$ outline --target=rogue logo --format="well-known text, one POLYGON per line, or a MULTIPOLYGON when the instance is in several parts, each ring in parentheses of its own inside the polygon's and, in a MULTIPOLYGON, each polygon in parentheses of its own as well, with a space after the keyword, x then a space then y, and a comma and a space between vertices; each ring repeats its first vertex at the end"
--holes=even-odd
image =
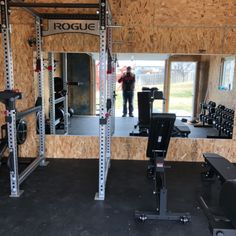
POLYGON ((84 31, 88 30, 93 31, 97 28, 96 27, 94 23, 71 23, 73 24, 67 23, 54 23, 54 30, 79 30, 84 31))
POLYGON ((43 36, 54 35, 52 34, 70 33, 84 33, 88 34, 99 35, 99 21, 93 20, 85 21, 87 20, 49 20, 48 23, 48 29, 43 31, 43 36))

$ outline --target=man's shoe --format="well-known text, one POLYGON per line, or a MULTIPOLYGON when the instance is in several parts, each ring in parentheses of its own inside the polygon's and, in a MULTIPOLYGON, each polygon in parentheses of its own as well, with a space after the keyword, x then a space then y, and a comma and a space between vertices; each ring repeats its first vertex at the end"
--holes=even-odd
POLYGON ((126 117, 126 114, 123 114, 122 117, 126 117))
POLYGON ((134 115, 133 114, 129 114, 129 117, 134 117, 134 115))

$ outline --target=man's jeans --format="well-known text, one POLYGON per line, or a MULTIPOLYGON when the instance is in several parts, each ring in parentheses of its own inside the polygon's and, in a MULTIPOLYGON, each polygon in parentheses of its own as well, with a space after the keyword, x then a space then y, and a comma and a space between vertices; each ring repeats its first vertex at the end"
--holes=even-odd
POLYGON ((129 104, 129 115, 132 115, 133 111, 133 103, 134 91, 123 91, 123 114, 126 115, 127 113, 127 101, 129 104))

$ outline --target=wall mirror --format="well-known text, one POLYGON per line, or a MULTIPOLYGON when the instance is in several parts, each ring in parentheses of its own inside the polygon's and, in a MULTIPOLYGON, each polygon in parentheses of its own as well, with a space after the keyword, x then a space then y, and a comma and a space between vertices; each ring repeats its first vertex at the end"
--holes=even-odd
MULTIPOLYGON (((153 54, 125 53, 118 53, 116 56, 116 86, 115 109, 115 123, 114 136, 129 136, 139 131, 138 123, 140 122, 140 110, 143 107, 142 100, 138 101, 138 93, 140 93, 145 89, 156 89, 163 94, 163 99, 152 99, 151 104, 151 112, 169 112, 177 114, 178 122, 177 126, 184 128, 188 127, 190 133, 176 134, 176 137, 191 138, 232 138, 234 119, 234 105, 232 101, 235 99, 235 78, 235 57, 231 55, 187 55, 153 54), (135 77, 134 110, 134 117, 122 117, 123 107, 122 87, 118 80, 126 71, 127 66, 131 67, 135 77), (226 90, 230 92, 225 94, 226 90)), ((46 129, 46 134, 69 135, 80 135, 97 136, 99 123, 99 57, 97 53, 78 53, 66 53, 50 52, 44 54, 45 99, 46 129), (65 118, 67 114, 68 119, 65 118)))

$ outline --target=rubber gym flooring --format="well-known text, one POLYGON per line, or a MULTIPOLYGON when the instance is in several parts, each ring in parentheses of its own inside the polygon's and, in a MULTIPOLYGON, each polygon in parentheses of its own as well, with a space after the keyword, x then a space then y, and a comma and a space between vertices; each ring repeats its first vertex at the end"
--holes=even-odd
POLYGON ((155 198, 152 192, 152 181, 146 178, 146 162, 140 161, 112 161, 107 183, 106 201, 94 201, 94 196, 97 189, 98 169, 98 160, 50 160, 50 164, 46 167, 40 167, 26 180, 22 186, 24 193, 20 198, 14 199, 8 197, 9 193, 9 173, 5 164, 0 167, 0 235, 8 236, 9 235, 26 236, 30 235, 71 236, 152 236, 161 236, 211 236, 207 221, 200 207, 197 200, 201 187, 201 183, 200 172, 202 171, 200 163, 170 163, 172 168, 167 170, 167 183, 169 190, 169 208, 173 211, 190 212, 192 216, 192 222, 185 225, 178 222, 158 221, 147 221, 143 223, 134 220, 134 210, 151 210, 155 209, 155 198))

